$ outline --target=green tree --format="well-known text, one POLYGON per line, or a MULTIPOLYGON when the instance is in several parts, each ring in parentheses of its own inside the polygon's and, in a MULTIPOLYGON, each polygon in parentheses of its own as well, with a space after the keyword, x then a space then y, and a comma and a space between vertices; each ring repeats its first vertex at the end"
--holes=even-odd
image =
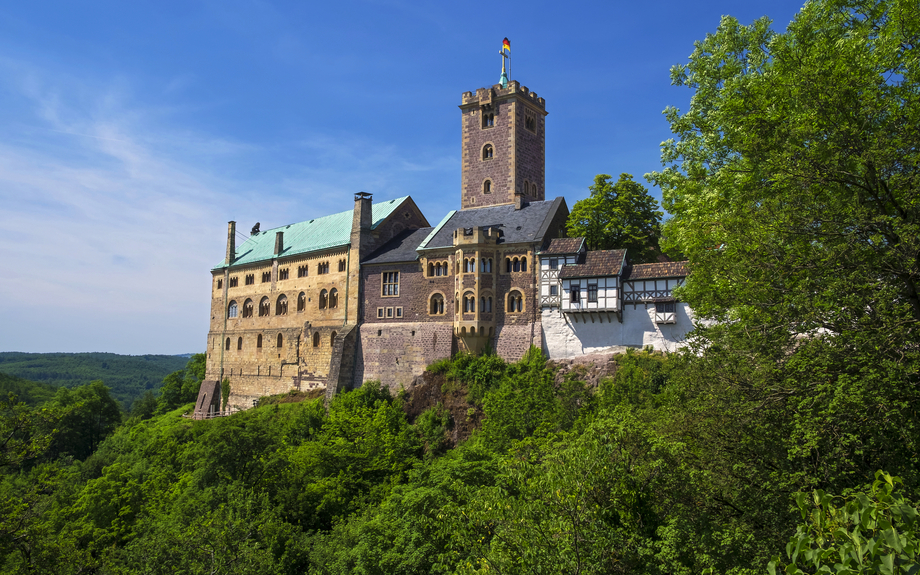
POLYGON ((592 195, 575 203, 567 221, 567 229, 570 236, 585 238, 588 248, 594 250, 627 249, 631 261, 638 263, 656 260, 662 212, 658 210, 658 204, 645 187, 634 181, 632 175, 623 173, 615 184, 609 174, 596 175, 593 185, 589 187, 592 195))
POLYGON ((79 460, 83 460, 90 456, 104 439, 111 434, 122 421, 122 414, 118 404, 110 394, 109 388, 101 381, 94 381, 87 385, 81 386, 71 391, 66 388, 60 388, 51 403, 54 408, 70 408, 69 412, 59 421, 59 432, 53 441, 50 450, 56 457, 71 456, 79 460))
POLYGON ((206 361, 206 354, 194 354, 190 359, 184 369, 168 374, 163 380, 157 405, 157 413, 163 413, 173 410, 185 404, 195 402, 205 373, 206 361))

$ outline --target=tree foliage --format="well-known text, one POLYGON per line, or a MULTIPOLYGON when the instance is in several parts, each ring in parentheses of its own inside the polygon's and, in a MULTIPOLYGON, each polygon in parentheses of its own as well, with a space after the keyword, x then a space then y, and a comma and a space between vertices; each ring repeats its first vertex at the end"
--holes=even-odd
POLYGON ((590 250, 627 249, 631 260, 637 263, 656 260, 662 212, 658 210, 658 204, 645 187, 634 181, 630 174, 622 173, 617 182, 612 182, 612 176, 605 174, 596 175, 593 185, 589 187, 592 195, 575 203, 567 221, 567 233, 573 237, 584 237, 590 250))

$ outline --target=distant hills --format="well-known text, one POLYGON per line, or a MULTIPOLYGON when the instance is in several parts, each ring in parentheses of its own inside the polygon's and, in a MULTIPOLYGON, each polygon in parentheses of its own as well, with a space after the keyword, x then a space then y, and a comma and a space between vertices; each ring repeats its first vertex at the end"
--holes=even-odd
MULTIPOLYGON (((102 380, 111 390, 111 395, 127 409, 135 399, 148 390, 157 391, 162 384, 163 378, 168 374, 184 368, 192 354, 172 355, 143 355, 135 356, 96 352, 90 353, 42 353, 0 352, 0 373, 47 385, 45 390, 28 388, 31 400, 21 398, 28 403, 44 401, 44 397, 58 387, 73 388, 97 380, 102 380)), ((0 388, 3 392, 24 389, 24 382, 0 377, 0 388)))

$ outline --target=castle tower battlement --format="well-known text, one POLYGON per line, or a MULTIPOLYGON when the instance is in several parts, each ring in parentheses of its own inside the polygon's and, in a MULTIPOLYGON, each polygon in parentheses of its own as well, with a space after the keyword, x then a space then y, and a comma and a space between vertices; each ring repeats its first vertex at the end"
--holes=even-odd
POLYGON ((514 203, 516 196, 522 196, 525 202, 545 200, 545 118, 547 114, 544 99, 516 81, 510 81, 506 88, 499 84, 472 92, 463 93, 460 107, 462 116, 462 155, 461 210, 514 203))

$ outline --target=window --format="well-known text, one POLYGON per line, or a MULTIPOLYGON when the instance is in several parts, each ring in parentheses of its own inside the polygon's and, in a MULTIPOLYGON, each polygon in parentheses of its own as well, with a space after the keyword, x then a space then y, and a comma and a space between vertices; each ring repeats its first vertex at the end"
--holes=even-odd
POLYGON ((392 318, 394 315, 394 308, 392 307, 387 307, 386 310, 386 317, 388 318, 392 318))
POLYGON ((480 298, 480 311, 487 313, 492 311, 492 297, 484 296, 480 298))
POLYGON ((320 343, 320 336, 319 332, 314 332, 313 337, 313 347, 319 347, 320 343))
POLYGON ((676 323, 676 303, 672 301, 673 302, 655 302, 655 322, 661 324, 676 323))
POLYGON ((489 128, 494 126, 494 113, 485 113, 485 111, 482 115, 482 128, 489 128))
POLYGON ((346 271, 346 260, 341 258, 338 262, 338 272, 342 272, 346 271))
POLYGON ((550 296, 554 296, 558 295, 558 287, 556 284, 552 284, 551 286, 550 284, 550 296))
POLYGON ((464 261, 464 273, 475 273, 475 258, 465 258, 464 261))
POLYGON ((277 343, 276 347, 280 349, 283 345, 283 337, 281 333, 280 332, 277 336, 277 343))
POLYGON ((301 265, 303 266, 298 266, 298 271, 297 276, 298 278, 307 277, 308 275, 308 266, 306 265, 301 265))
POLYGON ((491 160, 493 157, 493 146, 490 144, 486 144, 482 150, 482 160, 491 160))
POLYGON ((512 261, 513 265, 512 272, 517 272, 521 271, 521 263, 519 259, 515 257, 512 261))
POLYGON ((289 268, 279 269, 279 281, 289 279, 289 268))
POLYGON ((263 337, 260 333, 257 337, 257 349, 261 349, 262 347, 263 337))
POLYGON ((217 289, 221 289, 222 287, 222 279, 217 279, 217 289))
POLYGON ((254 311, 254 304, 251 299, 247 299, 243 304, 242 317, 245 318, 249 318, 253 317, 254 311))
POLYGON ((271 272, 263 272, 261 278, 261 282, 264 283, 269 283, 271 280, 271 272))
POLYGON ((464 313, 474 313, 476 310, 475 301, 475 297, 472 293, 464 294, 463 301, 463 309, 464 313))
POLYGON ((254 280, 254 274, 246 274, 244 280, 245 285, 252 285, 255 283, 254 280))
POLYGON ((239 337, 238 340, 237 345, 237 349, 238 351, 242 350, 242 345, 243 341, 242 337, 239 337))
POLYGON ((230 349, 230 345, 231 341, 229 337, 227 338, 226 339, 225 346, 225 350, 229 351, 230 349))
POLYGON ((399 272, 395 271, 393 272, 384 272, 382 275, 382 296, 399 296, 399 272))
POLYGON ((259 317, 265 317, 270 315, 270 303, 268 297, 263 297, 260 302, 259 317))
POLYGON ((233 288, 238 287, 238 278, 234 276, 229 279, 229 283, 228 287, 233 288))
POLYGON ((510 313, 518 313, 523 311, 523 297, 519 291, 514 290, 509 293, 508 298, 508 302, 507 311, 510 313))
POLYGON ((329 263, 327 262, 323 262, 317 265, 317 274, 328 274, 329 272, 329 263))
POLYGON ((435 294, 431 297, 430 304, 430 315, 440 315, 444 314, 444 297, 440 294, 435 294))
POLYGON ((298 296, 297 311, 302 313, 305 309, 306 299, 305 293, 301 292, 298 296))
POLYGON ((492 192, 491 185, 491 181, 489 180, 485 180, 483 184, 483 193, 486 194, 491 194, 492 192))
POLYGON ((576 304, 580 303, 580 284, 572 284, 570 287, 570 301, 572 304, 576 304))
POLYGON ((276 315, 287 315, 287 300, 286 296, 282 294, 278 298, 276 302, 276 315))
POLYGON ((383 318, 384 316, 384 309, 383 307, 379 307, 378 309, 377 307, 377 318, 383 318))
POLYGON ((235 301, 231 301, 228 307, 227 318, 233 318, 237 317, 238 313, 238 306, 235 301))
POLYGON ((401 307, 396 307, 395 310, 395 317, 398 318, 402 318, 403 316, 403 308, 401 307))
POLYGON ((487 259, 483 258, 481 261, 481 271, 484 273, 492 273, 492 258, 487 259))
POLYGON ((558 269, 558 258, 550 258, 549 261, 549 269, 554 269, 552 270, 558 269))
POLYGON ((335 343, 335 339, 337 334, 333 331, 330 336, 330 347, 333 347, 335 343))
POLYGON ((521 258, 521 271, 526 273, 527 269, 527 259, 528 258, 525 257, 521 258))
POLYGON ((533 133, 536 133, 536 118, 534 114, 529 110, 525 110, 525 129, 533 133))
POLYGON ((318 305, 319 309, 326 309, 328 305, 328 294, 327 290, 323 289, 320 293, 319 299, 319 303, 318 305))
POLYGON ((329 298, 329 309, 333 309, 337 307, 338 299, 338 293, 336 288, 330 289, 329 298))
POLYGON ((598 302, 598 288, 597 284, 593 284, 589 283, 587 286, 588 302, 598 302))

